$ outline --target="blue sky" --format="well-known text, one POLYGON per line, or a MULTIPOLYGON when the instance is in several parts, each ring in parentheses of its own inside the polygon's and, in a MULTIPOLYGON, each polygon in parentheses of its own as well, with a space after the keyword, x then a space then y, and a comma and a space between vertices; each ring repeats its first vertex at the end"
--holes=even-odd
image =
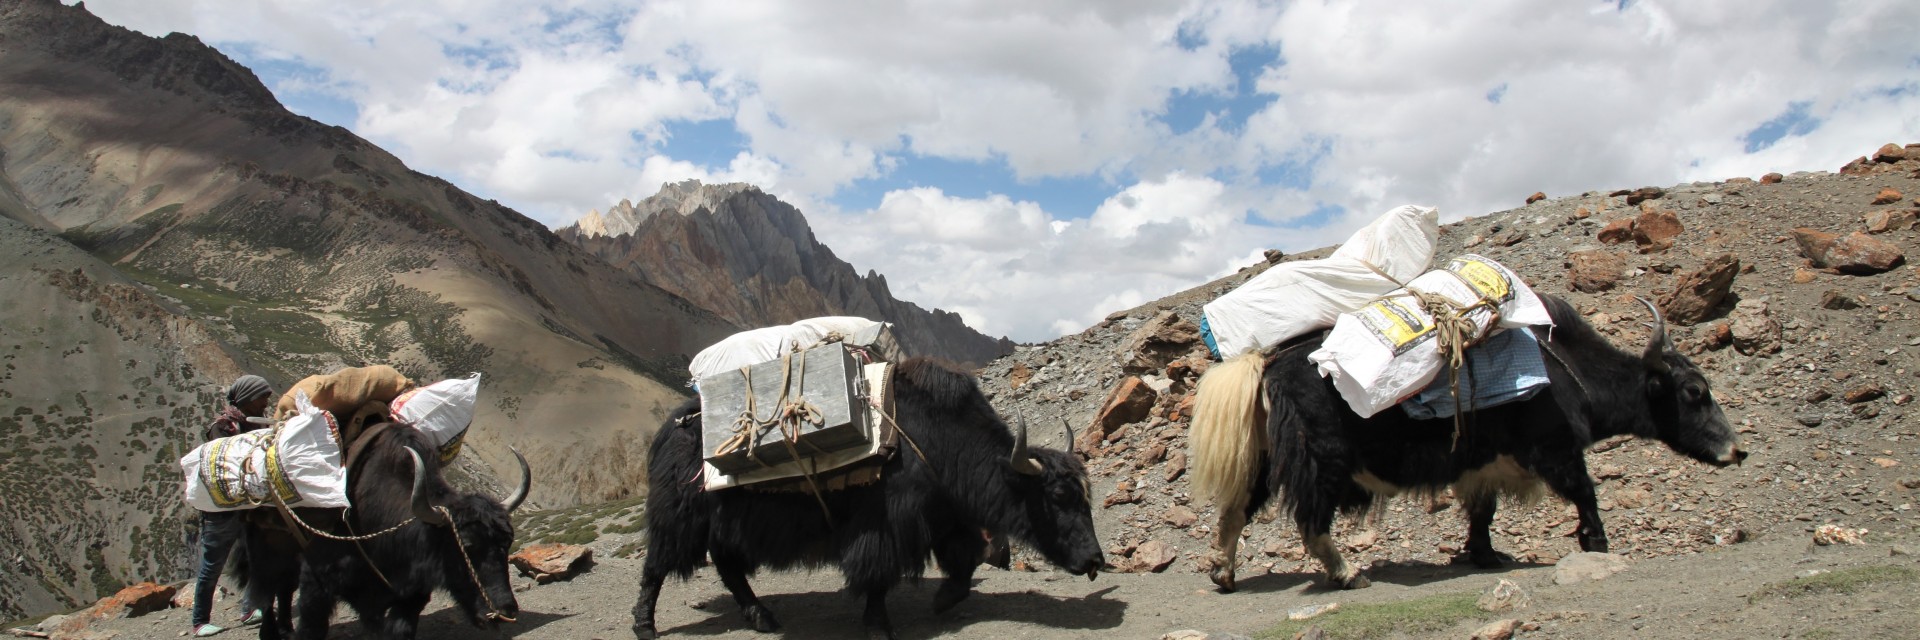
POLYGON ((1593 190, 1834 167, 1885 142, 1920 140, 1920 42, 1905 31, 1920 20, 1920 2, 1856 0, 1843 9, 1788 0, 1599 0, 1553 3, 1512 0, 1238 1, 962 0, 940 3, 545 0, 302 1, 90 0, 87 7, 109 21, 152 34, 192 32, 256 71, 289 109, 357 132, 411 164, 555 226, 683 179, 750 182, 802 208, 822 241, 860 269, 882 272, 903 299, 956 311, 985 332, 1036 341, 1079 330, 1116 309, 1181 290, 1243 266, 1268 247, 1293 252, 1337 241, 1378 213, 1403 203, 1438 206, 1447 220, 1514 207, 1535 190, 1558 196, 1593 190))

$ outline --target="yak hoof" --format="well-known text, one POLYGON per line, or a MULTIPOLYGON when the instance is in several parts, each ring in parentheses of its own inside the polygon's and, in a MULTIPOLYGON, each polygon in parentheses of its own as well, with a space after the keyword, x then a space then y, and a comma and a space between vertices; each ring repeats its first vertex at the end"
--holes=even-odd
POLYGON ((1211 581, 1217 585, 1223 593, 1231 593, 1237 590, 1234 572, 1223 567, 1216 567, 1210 570, 1209 575, 1211 581))
POLYGON ((1504 553, 1489 550, 1483 553, 1471 553, 1469 559, 1476 567, 1484 569, 1498 569, 1513 561, 1512 557, 1504 553))
POLYGON ((1371 581, 1363 575, 1357 574, 1343 582, 1336 582, 1336 586, 1342 589, 1351 590, 1367 588, 1371 586, 1371 581))
POLYGON ((780 626, 771 610, 762 605, 756 604, 742 610, 742 614, 747 620, 755 631, 765 633, 771 633, 779 630, 780 626))
POLYGON ((970 596, 970 587, 964 583, 947 582, 943 584, 936 594, 933 603, 933 613, 938 614, 946 612, 970 596))
POLYGON ((1582 551, 1597 553, 1607 553, 1609 548, 1608 540, 1604 537, 1598 537, 1589 539, 1583 538, 1581 542, 1582 551))
POLYGON ((896 637, 890 628, 870 627, 867 630, 867 638, 870 640, 896 640, 896 637))
POLYGON ((636 624, 633 629, 636 640, 656 640, 659 636, 658 632, 651 624, 647 625, 640 625, 636 624))

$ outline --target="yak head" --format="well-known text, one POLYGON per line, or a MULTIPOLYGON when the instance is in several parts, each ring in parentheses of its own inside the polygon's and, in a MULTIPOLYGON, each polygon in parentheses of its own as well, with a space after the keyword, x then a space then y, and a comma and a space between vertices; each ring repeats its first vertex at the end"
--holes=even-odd
POLYGON ((437 541, 454 540, 458 547, 438 546, 434 549, 445 577, 444 586, 476 627, 491 627, 503 621, 512 622, 519 613, 508 571, 508 557, 515 536, 509 514, 527 498, 531 479, 528 463, 517 450, 513 451, 520 468, 522 480, 516 490, 503 502, 478 493, 452 492, 446 504, 432 505, 425 483, 426 470, 418 453, 408 447, 415 471, 411 507, 414 518, 446 533, 432 536, 437 541))
MULTIPOLYGON (((1031 544, 1050 562, 1074 574, 1095 578, 1104 561, 1091 516, 1090 488, 1084 466, 1076 456, 1057 450, 1028 448, 1026 420, 1021 417, 1010 461, 1013 493, 1029 527, 1024 539, 1031 544)), ((1067 442, 1074 441, 1069 430, 1067 442)))
POLYGON ((1645 393, 1655 431, 1654 436, 1677 452, 1710 464, 1723 467, 1743 461, 1748 455, 1739 448, 1739 439, 1713 395, 1707 378, 1698 367, 1676 349, 1667 333, 1660 313, 1651 302, 1641 298, 1652 314, 1654 320, 1646 325, 1652 330, 1650 340, 1641 359, 1646 371, 1645 393))

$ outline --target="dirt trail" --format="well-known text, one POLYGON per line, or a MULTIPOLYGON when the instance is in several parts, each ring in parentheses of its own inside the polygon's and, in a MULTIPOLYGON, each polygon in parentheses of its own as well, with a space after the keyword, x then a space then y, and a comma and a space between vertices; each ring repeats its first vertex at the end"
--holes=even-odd
MULTIPOLYGON (((1552 565, 1524 564, 1507 570, 1483 571, 1459 565, 1399 564, 1374 567, 1374 587, 1355 591, 1329 591, 1312 574, 1280 573, 1245 577, 1240 593, 1220 594, 1201 575, 1189 573, 1103 575, 1093 582, 1058 572, 981 571, 973 597, 943 616, 929 614, 935 580, 899 588, 889 604, 902 638, 1157 638, 1172 630, 1195 629, 1255 636, 1286 620, 1288 609, 1337 601, 1350 610, 1360 604, 1402 602, 1435 595, 1480 593, 1503 577, 1522 586, 1534 599, 1531 607, 1505 614, 1480 614, 1406 637, 1460 638, 1489 621, 1507 617, 1541 624, 1522 638, 1874 637, 1920 638, 1920 583, 1911 578, 1867 585, 1857 593, 1748 600, 1755 591, 1811 573, 1866 567, 1905 567, 1920 574, 1920 557, 1890 553, 1896 546, 1911 549, 1920 538, 1910 528, 1898 537, 1870 534, 1868 545, 1814 548, 1805 534, 1785 532, 1695 555, 1636 561, 1624 572, 1597 582, 1555 586, 1552 565)), ((736 607, 709 568, 686 583, 670 582, 662 595, 658 627, 668 638, 861 638, 859 603, 839 593, 839 574, 831 571, 763 574, 754 581, 756 589, 785 625, 782 634, 758 634, 745 627, 736 607)), ((474 629, 438 596, 420 628, 422 640, 485 638, 563 639, 628 638, 640 560, 609 559, 572 581, 539 586, 521 577, 521 621, 492 633, 474 629)), ((126 638, 176 637, 186 627, 186 611, 177 609, 93 627, 126 638)), ((343 611, 330 639, 367 638, 343 611)), ((253 637, 251 628, 220 637, 253 637)), ((231 620, 230 606, 216 615, 231 620)))

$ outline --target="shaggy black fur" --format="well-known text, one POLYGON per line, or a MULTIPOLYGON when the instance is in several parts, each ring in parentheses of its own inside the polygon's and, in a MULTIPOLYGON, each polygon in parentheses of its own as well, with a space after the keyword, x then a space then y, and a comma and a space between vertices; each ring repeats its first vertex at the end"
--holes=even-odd
MULTIPOLYGON (((334 534, 365 534, 384 530, 411 517, 411 486, 414 471, 407 449, 419 452, 429 479, 425 489, 432 505, 445 506, 458 526, 458 540, 452 528, 413 522, 393 533, 359 543, 333 541, 309 535, 310 545, 300 558, 297 637, 307 640, 325 639, 336 604, 343 600, 354 609, 367 631, 375 637, 394 640, 413 639, 421 612, 436 590, 445 590, 476 626, 488 626, 486 597, 503 616, 517 616, 517 605, 508 575, 507 558, 514 535, 508 512, 494 497, 457 491, 442 478, 436 448, 417 430, 403 424, 384 430, 366 448, 355 475, 350 476, 349 496, 353 506, 342 519, 340 509, 299 509, 305 522, 334 534), (475 584, 460 550, 464 546, 484 587, 475 584), (375 574, 374 565, 392 587, 375 574)), ((268 571, 260 554, 254 554, 254 579, 287 580, 288 570, 268 571)), ((271 620, 262 627, 263 639, 277 625, 271 620)))
POLYGON ((831 522, 810 494, 769 493, 738 489, 705 492, 701 476, 701 424, 696 401, 679 408, 654 437, 649 464, 648 520, 649 542, 640 597, 634 609, 636 637, 657 638, 653 615, 663 582, 670 573, 687 578, 708 554, 748 621, 760 632, 779 629, 775 617, 753 594, 746 578, 760 568, 782 569, 836 565, 842 572, 848 592, 867 597, 863 620, 871 636, 892 637, 884 598, 904 576, 921 577, 929 552, 946 576, 935 599, 938 612, 967 597, 972 574, 985 547, 981 531, 1025 541, 1055 564, 1079 575, 1097 572, 1104 560, 1093 528, 1085 469, 1074 455, 1055 450, 1030 448, 1043 471, 1038 475, 1017 474, 1008 462, 1015 440, 969 376, 924 358, 900 362, 893 375, 897 423, 927 457, 923 461, 905 441, 874 484, 824 494, 831 522))
MULTIPOLYGON (((1557 327, 1536 329, 1553 384, 1533 399, 1471 413, 1455 450, 1452 444, 1454 425, 1452 418, 1415 422, 1396 406, 1364 420, 1354 414, 1329 380, 1321 377, 1307 357, 1324 340, 1325 332, 1311 335, 1278 349, 1263 374, 1263 391, 1271 403, 1266 432, 1274 449, 1265 459, 1247 513, 1252 515, 1277 493, 1292 513, 1304 539, 1329 533, 1336 512, 1364 512, 1380 498, 1354 480, 1364 471, 1393 486, 1411 490, 1439 490, 1506 455, 1579 509, 1578 540, 1583 550, 1605 552, 1608 545, 1583 453, 1598 439, 1624 434, 1659 440, 1681 454, 1721 467, 1744 456, 1701 371, 1667 341, 1657 346, 1666 371, 1649 365, 1642 354, 1616 349, 1582 319, 1568 303, 1552 296, 1541 296, 1557 327), (1735 459, 1721 458, 1731 450, 1735 459)), ((1461 495, 1470 522, 1467 550, 1473 563, 1497 567, 1503 559, 1492 547, 1489 530, 1499 495, 1461 495)))

